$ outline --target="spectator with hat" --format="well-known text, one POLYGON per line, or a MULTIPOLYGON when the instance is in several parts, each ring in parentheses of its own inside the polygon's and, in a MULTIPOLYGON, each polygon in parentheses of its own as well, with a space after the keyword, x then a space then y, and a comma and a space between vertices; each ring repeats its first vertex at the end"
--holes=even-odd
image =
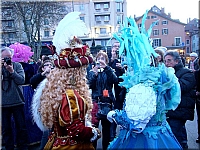
POLYGON ((188 68, 194 72, 195 71, 199 69, 198 61, 198 57, 197 53, 193 52, 190 54, 190 59, 189 63, 188 68))

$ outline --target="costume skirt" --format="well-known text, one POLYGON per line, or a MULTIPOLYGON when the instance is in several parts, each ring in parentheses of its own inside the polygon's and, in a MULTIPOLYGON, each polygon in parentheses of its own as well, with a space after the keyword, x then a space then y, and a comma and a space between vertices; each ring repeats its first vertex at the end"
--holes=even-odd
POLYGON ((124 133, 120 131, 119 136, 114 139, 110 144, 108 148, 109 149, 113 150, 118 149, 171 149, 175 150, 178 149, 182 149, 182 148, 176 138, 170 130, 169 132, 169 129, 164 130, 166 131, 160 130, 157 132, 156 136, 149 136, 149 134, 137 133, 139 134, 133 133, 132 133, 125 139, 124 139, 120 137, 124 137, 124 133))

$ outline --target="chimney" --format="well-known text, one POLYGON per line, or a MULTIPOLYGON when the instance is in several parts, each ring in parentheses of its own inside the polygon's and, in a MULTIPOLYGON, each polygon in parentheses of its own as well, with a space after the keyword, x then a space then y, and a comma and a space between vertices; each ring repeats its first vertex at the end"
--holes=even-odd
POLYGON ((162 8, 161 6, 161 13, 165 13, 165 8, 162 8))
POLYGON ((134 13, 134 18, 136 18, 136 15, 134 13))
POLYGON ((168 13, 168 17, 171 18, 171 13, 168 13))

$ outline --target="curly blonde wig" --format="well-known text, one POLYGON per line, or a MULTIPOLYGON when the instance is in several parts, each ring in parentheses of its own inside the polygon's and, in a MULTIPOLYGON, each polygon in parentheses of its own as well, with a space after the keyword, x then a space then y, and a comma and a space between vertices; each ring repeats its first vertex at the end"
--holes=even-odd
POLYGON ((91 120, 91 116, 92 104, 91 94, 89 92, 89 88, 87 84, 86 73, 86 67, 88 66, 83 66, 81 67, 75 68, 61 69, 57 68, 53 69, 49 75, 47 77, 47 81, 45 87, 42 92, 40 109, 41 117, 43 123, 46 127, 51 128, 58 115, 58 109, 61 103, 62 99, 62 95, 66 90, 67 89, 75 89, 85 100, 88 106, 87 117, 87 119, 91 120))

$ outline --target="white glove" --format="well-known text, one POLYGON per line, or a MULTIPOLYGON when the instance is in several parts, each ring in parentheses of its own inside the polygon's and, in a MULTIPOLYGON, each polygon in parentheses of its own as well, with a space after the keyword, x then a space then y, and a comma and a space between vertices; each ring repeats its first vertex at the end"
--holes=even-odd
POLYGON ((107 118, 112 124, 113 120, 113 116, 116 112, 112 110, 113 111, 111 111, 107 114, 107 118))

